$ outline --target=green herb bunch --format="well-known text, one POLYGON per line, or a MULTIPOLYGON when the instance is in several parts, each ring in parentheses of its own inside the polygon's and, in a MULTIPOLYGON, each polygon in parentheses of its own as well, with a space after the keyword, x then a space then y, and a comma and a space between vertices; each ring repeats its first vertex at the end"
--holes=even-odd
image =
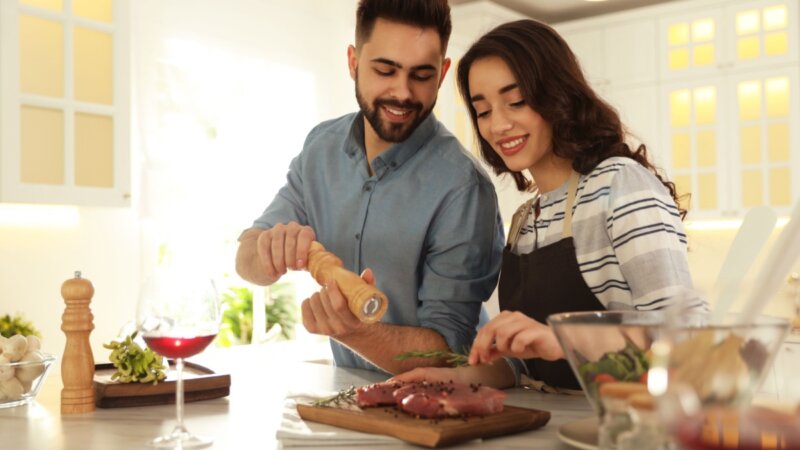
POLYGON ((109 359, 117 370, 111 377, 112 380, 118 380, 123 383, 137 382, 142 383, 152 382, 154 385, 166 378, 165 367, 162 363, 162 357, 147 347, 143 348, 134 342, 137 332, 127 336, 123 341, 114 341, 102 345, 106 348, 112 350, 109 359))
POLYGON ((437 350, 433 350, 429 351, 412 351, 401 353, 395 356, 395 360, 402 361, 411 358, 443 359, 449 365, 453 367, 464 366, 468 366, 468 356, 465 354, 447 351, 437 350))
POLYGON ((350 387, 342 390, 331 396, 317 400, 312 403, 313 406, 340 406, 346 404, 354 404, 356 392, 355 387, 351 385, 350 387))
POLYGON ((25 320, 22 316, 18 314, 13 317, 8 314, 0 317, 0 335, 7 338, 19 334, 25 336, 33 335, 41 338, 41 335, 38 330, 34 327, 30 321, 25 320))
MULTIPOLYGON (((224 347, 240 344, 248 344, 252 342, 253 328, 253 292, 250 288, 231 286, 221 297, 223 308, 222 326, 217 341, 224 347)), ((289 283, 274 283, 270 288, 270 297, 264 306, 266 318, 266 332, 269 332, 277 325, 280 332, 275 338, 288 340, 293 338, 294 327, 298 320, 298 311, 293 286, 289 283)))

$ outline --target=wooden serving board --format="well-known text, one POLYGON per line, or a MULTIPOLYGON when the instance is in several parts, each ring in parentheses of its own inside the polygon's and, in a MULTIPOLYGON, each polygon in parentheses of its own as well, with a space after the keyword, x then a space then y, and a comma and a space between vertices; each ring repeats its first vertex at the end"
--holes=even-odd
POLYGON ((379 407, 359 409, 347 409, 332 407, 320 407, 309 405, 297 404, 299 416, 305 420, 322 423, 361 432, 392 436, 411 443, 432 448, 442 447, 475 439, 495 437, 535 429, 543 426, 550 420, 550 413, 546 411, 505 406, 503 412, 481 417, 453 418, 433 420, 414 417, 399 411, 394 407, 379 407))
MULTIPOLYGON (((111 380, 111 375, 117 370, 110 364, 96 364, 94 378, 95 402, 97 407, 108 408, 159 405, 175 403, 175 390, 176 382, 174 370, 169 372, 167 379, 156 384, 148 383, 122 383, 111 380)), ((191 402, 229 396, 231 379, 229 374, 217 374, 205 367, 189 362, 185 362, 183 374, 184 382, 184 402, 191 402)), ((175 361, 169 360, 170 367, 174 367, 175 361)))

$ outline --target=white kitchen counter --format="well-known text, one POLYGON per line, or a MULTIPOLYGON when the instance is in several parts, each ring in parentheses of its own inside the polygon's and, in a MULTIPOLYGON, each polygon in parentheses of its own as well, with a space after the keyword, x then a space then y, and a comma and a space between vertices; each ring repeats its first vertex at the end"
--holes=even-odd
MULTIPOLYGON (((272 343, 256 346, 246 346, 227 349, 211 349, 189 360, 206 366, 219 373, 230 373, 232 380, 230 397, 185 404, 185 424, 191 432, 214 437, 214 449, 274 449, 282 446, 274 437, 280 421, 284 397, 288 391, 337 390, 353 385, 360 385, 382 380, 379 374, 358 370, 336 368, 328 365, 298 361, 297 349, 287 343, 272 343)), ((3 449, 33 449, 118 450, 146 448, 147 441, 156 436, 170 431, 174 425, 175 405, 104 409, 85 414, 61 416, 59 402, 61 386, 60 374, 55 369, 49 376, 36 402, 26 406, 0 410, 0 433, 3 449)), ((551 420, 544 428, 516 435, 485 440, 480 448, 493 449, 571 449, 557 439, 559 425, 593 415, 591 408, 585 397, 563 396, 515 389, 511 391, 507 404, 551 411, 551 420)), ((389 445, 379 447, 386 450, 400 448, 422 448, 411 445, 389 445)))

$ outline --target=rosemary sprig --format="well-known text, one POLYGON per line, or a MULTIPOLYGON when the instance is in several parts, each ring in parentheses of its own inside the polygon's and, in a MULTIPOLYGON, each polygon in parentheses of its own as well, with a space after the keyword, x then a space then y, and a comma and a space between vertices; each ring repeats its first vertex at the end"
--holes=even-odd
POLYGON ((349 388, 344 389, 340 391, 334 395, 317 400, 311 403, 314 406, 338 406, 342 404, 347 404, 349 405, 354 404, 356 391, 354 386, 351 385, 349 388))
POLYGON ((426 358, 443 359, 450 365, 454 367, 461 366, 468 366, 468 356, 464 354, 454 352, 438 350, 431 350, 429 351, 412 351, 401 353, 395 356, 395 360, 402 361, 411 358, 426 358))

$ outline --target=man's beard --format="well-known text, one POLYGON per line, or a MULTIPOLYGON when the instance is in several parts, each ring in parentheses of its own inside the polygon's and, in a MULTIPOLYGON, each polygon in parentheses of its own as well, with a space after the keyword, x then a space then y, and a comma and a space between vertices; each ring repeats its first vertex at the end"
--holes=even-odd
POLYGON ((358 82, 358 77, 356 74, 356 98, 361 111, 380 139, 389 142, 397 143, 406 140, 416 129, 431 113, 435 104, 435 100, 429 109, 423 109, 422 103, 408 101, 404 102, 388 99, 378 99, 374 100, 371 106, 366 102, 361 94, 358 82), (414 116, 412 121, 400 123, 392 123, 384 120, 379 113, 382 106, 397 107, 395 108, 410 110, 410 114, 414 116))

